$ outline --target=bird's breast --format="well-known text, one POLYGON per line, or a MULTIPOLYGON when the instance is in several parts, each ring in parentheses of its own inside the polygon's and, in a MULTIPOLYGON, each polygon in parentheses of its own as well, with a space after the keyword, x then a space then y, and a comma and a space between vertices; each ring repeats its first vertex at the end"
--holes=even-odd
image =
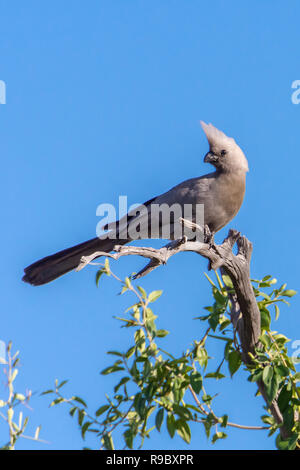
POLYGON ((221 174, 215 181, 211 188, 210 195, 211 197, 204 204, 204 216, 205 224, 209 225, 210 230, 216 232, 229 223, 238 212, 242 204, 245 192, 245 174, 221 174))

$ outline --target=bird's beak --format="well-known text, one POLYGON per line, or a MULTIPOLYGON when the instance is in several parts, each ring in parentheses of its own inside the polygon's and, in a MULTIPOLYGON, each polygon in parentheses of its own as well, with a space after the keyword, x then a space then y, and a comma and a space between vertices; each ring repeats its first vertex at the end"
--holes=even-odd
POLYGON ((209 151, 205 156, 204 158, 204 162, 207 163, 213 163, 217 161, 217 157, 214 153, 209 151))

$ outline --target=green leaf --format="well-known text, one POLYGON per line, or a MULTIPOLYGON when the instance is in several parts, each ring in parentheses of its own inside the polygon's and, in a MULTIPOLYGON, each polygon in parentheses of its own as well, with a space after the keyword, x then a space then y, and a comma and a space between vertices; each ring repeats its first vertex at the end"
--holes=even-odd
POLYGON ((187 420, 192 419, 192 415, 190 411, 187 407, 176 404, 173 405, 173 410, 179 417, 185 419, 183 420, 187 420))
POLYGON ((98 409, 95 414, 98 417, 110 408, 110 405, 104 405, 99 408, 98 409))
POLYGON ((124 367, 118 366, 119 365, 115 365, 108 367, 101 371, 101 375, 107 375, 111 373, 121 371, 121 370, 125 370, 124 367))
POLYGON ((173 415, 174 414, 168 413, 167 420, 167 429, 170 436, 172 438, 174 437, 176 430, 176 426, 175 419, 173 415))
POLYGON ((134 346, 130 348, 129 348, 125 355, 128 360, 134 353, 136 349, 136 347, 134 346))
POLYGON ((107 351, 107 354, 110 355, 115 355, 119 357, 123 357, 123 354, 118 351, 110 350, 112 351, 107 351))
POLYGON ((208 356, 207 352, 205 348, 198 344, 195 351, 195 355, 196 359, 199 363, 199 365, 205 369, 206 369, 208 361, 208 356))
POLYGON ((111 435, 107 434, 106 433, 103 437, 103 442, 105 449, 110 450, 114 450, 113 440, 111 435))
POLYGON ((227 425, 228 419, 228 415, 225 414, 222 418, 221 427, 226 427, 227 425))
POLYGON ((163 423, 164 415, 164 408, 160 408, 156 415, 155 420, 155 424, 158 431, 160 431, 162 423, 163 423))
POLYGON ((273 367, 269 365, 268 365, 263 369, 262 378, 262 379, 265 384, 265 385, 269 385, 272 379, 273 375, 273 367))
POLYGON ((96 284, 97 288, 99 286, 99 282, 101 277, 104 273, 103 269, 101 269, 97 271, 95 279, 96 284))
POLYGON ((114 392, 116 393, 122 385, 126 384, 130 379, 129 377, 123 377, 119 383, 114 387, 114 392))
MULTIPOLYGON (((208 337, 214 338, 220 340, 225 341, 229 344, 226 346, 230 346, 230 344, 231 344, 233 340, 232 339, 225 336, 220 336, 209 334, 208 333, 208 337)), ((229 322, 231 323, 230 320, 229 322)))
MULTIPOLYGON (((146 320, 145 324, 146 328, 148 331, 152 336, 156 334, 156 326, 154 320, 146 320)), ((151 344, 154 345, 154 343, 151 344)))
POLYGON ((78 423, 81 428, 86 412, 85 414, 85 411, 83 409, 78 409, 78 423))
POLYGON ((72 416, 73 417, 78 408, 79 407, 73 406, 75 407, 72 407, 69 411, 70 416, 72 416))
POLYGON ((279 348, 281 348, 285 343, 290 341, 287 337, 281 334, 275 334, 274 337, 279 348))
POLYGON ((275 424, 275 420, 273 416, 267 415, 262 415, 261 418, 264 423, 267 424, 271 425, 271 426, 275 424))
MULTIPOLYGON (((217 311, 214 312, 216 313, 211 314, 208 319, 209 326, 215 331, 217 326, 218 326, 220 319, 221 316, 223 312, 217 311)), ((216 304, 213 306, 216 307, 216 304)))
POLYGON ((233 350, 229 352, 228 357, 228 365, 231 378, 234 374, 239 368, 242 362, 241 360, 241 356, 240 354, 237 350, 233 349, 233 350))
POLYGON ((141 393, 137 393, 134 400, 134 407, 136 411, 141 418, 142 419, 144 418, 146 411, 146 401, 144 397, 143 397, 141 393))
POLYGON ((280 377, 285 377, 289 375, 289 368, 283 365, 278 365, 280 366, 275 366, 274 371, 275 369, 276 374, 282 376, 280 377))
POLYGON ((129 289, 124 285, 122 288, 120 293, 118 294, 121 295, 127 291, 129 289))
POLYGON ((147 321, 152 321, 156 319, 157 317, 149 307, 145 309, 145 312, 147 321))
POLYGON ((265 346, 266 350, 269 350, 271 346, 272 342, 269 336, 268 337, 266 333, 265 333, 260 336, 259 341, 265 346))
POLYGON ((266 385, 266 390, 268 402, 271 403, 274 399, 275 398, 278 391, 279 386, 279 382, 278 378, 279 378, 277 375, 273 374, 271 381, 267 384, 266 385))
POLYGON ((287 284, 285 282, 283 285, 282 284, 278 290, 280 292, 281 292, 286 288, 287 284))
POLYGON ((261 311, 261 329, 263 330, 267 330, 267 332, 270 328, 271 319, 270 314, 268 310, 264 308, 264 309, 259 310, 261 311))
POLYGON ((226 328, 231 324, 231 320, 230 320, 226 318, 225 317, 223 321, 222 319, 219 326, 219 330, 222 331, 226 328))
POLYGON ((125 318, 119 317, 113 317, 116 318, 118 320, 122 321, 126 324, 121 326, 123 327, 127 327, 125 328, 129 327, 138 326, 138 323, 137 322, 133 320, 129 320, 125 318))
POLYGON ((83 439, 85 439, 85 435, 89 427, 92 423, 93 422, 87 421, 86 421, 81 428, 81 435, 83 439))
POLYGON ((222 276, 223 281, 228 288, 232 289, 233 287, 232 281, 231 280, 229 276, 224 274, 222 276))
POLYGON ((168 335, 169 333, 169 331, 161 329, 160 329, 156 331, 156 336, 159 337, 164 337, 168 335))
POLYGON ((74 396, 70 399, 79 403, 85 407, 87 407, 87 405, 85 401, 81 398, 77 396, 74 396))
POLYGON ((227 436, 227 434, 223 432, 217 432, 217 434, 216 432, 212 438, 212 442, 213 444, 219 439, 225 439, 227 436))
POLYGON ((50 390, 47 390, 41 393, 41 396, 44 395, 52 393, 54 393, 54 390, 48 389, 50 390))
POLYGON ((285 290, 280 294, 283 296, 292 297, 297 294, 297 291, 290 289, 286 290, 285 290))
POLYGON ((140 351, 144 351, 145 349, 145 334, 143 328, 136 330, 134 335, 135 343, 137 347, 140 351))
POLYGON ((206 433, 207 438, 209 438, 212 426, 215 424, 215 419, 211 412, 209 413, 204 422, 205 433, 206 433))
POLYGON ((196 394, 199 394, 202 388, 203 382, 202 377, 200 373, 196 371, 193 371, 190 375, 190 383, 193 389, 196 394))
POLYGON ((60 397, 58 398, 57 398, 51 402, 49 406, 51 407, 55 405, 59 404, 65 401, 64 398, 60 397))
POLYGON ((271 301, 271 297, 269 295, 262 291, 260 291, 259 294, 261 296, 265 299, 269 301, 271 301))
POLYGON ((261 379, 262 373, 262 369, 257 369, 248 377, 248 381, 253 382, 255 382, 261 379))
POLYGON ((133 448, 133 441, 134 435, 133 431, 129 428, 123 434, 126 445, 131 449, 133 448))
POLYGON ((284 386, 283 386, 279 394, 278 399, 278 405, 282 413, 285 411, 292 397, 292 389, 290 386, 286 385, 284 386))
POLYGON ((156 290, 158 291, 154 291, 149 294, 148 299, 149 302, 153 302, 157 300, 162 294, 163 291, 161 290, 156 290))
POLYGON ((191 431, 189 426, 187 422, 183 419, 180 419, 176 421, 176 430, 179 435, 185 442, 189 444, 191 439, 191 431))
POLYGON ((139 322, 140 320, 140 309, 138 305, 140 304, 135 304, 132 308, 132 315, 135 319, 136 320, 139 322))
POLYGON ((295 423, 294 422, 295 417, 294 414, 294 410, 293 406, 287 406, 285 410, 283 411, 282 416, 283 414, 284 425, 288 430, 292 430, 292 427, 293 429, 295 423))
POLYGON ((227 296, 224 296, 217 288, 213 288, 213 295, 217 303, 221 305, 222 307, 227 301, 227 296))
POLYGON ((137 288, 141 294, 143 299, 146 299, 147 297, 147 295, 145 289, 140 286, 137 286, 137 288))
POLYGON ((217 371, 215 372, 206 374, 205 377, 206 378, 213 378, 217 380, 224 378, 226 378, 224 377, 226 376, 221 373, 217 371))
POLYGON ((64 380, 55 388, 59 389, 63 387, 68 381, 69 380, 64 380))
POLYGON ((285 440, 283 440, 279 433, 276 439, 276 445, 279 450, 294 450, 296 447, 297 442, 299 438, 298 434, 294 433, 289 439, 285 440))
POLYGON ((300 381, 300 372, 298 372, 293 375, 293 379, 297 382, 300 381))

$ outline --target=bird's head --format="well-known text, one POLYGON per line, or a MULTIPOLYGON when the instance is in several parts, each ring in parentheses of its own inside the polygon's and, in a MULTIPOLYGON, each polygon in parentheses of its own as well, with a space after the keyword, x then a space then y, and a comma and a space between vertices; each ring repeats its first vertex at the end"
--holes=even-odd
POLYGON ((204 156, 204 163, 210 163, 219 170, 227 172, 236 171, 246 172, 249 171, 247 160, 242 150, 236 143, 234 139, 225 135, 224 133, 216 128, 211 124, 207 124, 200 120, 200 122, 208 140, 210 148, 208 153, 204 156))

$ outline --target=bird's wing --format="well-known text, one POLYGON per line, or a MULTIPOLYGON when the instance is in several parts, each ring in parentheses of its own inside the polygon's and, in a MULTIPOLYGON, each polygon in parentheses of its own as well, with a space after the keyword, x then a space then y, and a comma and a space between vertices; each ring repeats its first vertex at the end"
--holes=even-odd
MULTIPOLYGON (((211 205, 212 194, 211 189, 214 180, 213 173, 202 177, 189 179, 177 185, 161 195, 148 201, 143 205, 135 209, 136 214, 129 217, 127 223, 125 217, 119 224, 119 232, 122 237, 128 236, 127 232, 131 235, 137 228, 140 232, 140 238, 173 238, 175 221, 181 216, 195 221, 195 216, 196 204, 204 204, 211 205), (161 205, 165 205, 172 210, 167 215, 165 219, 160 212, 161 205), (191 211, 186 213, 184 205, 190 205, 191 211), (168 229, 170 229, 170 236, 168 236, 168 229), (166 231, 161 232, 164 226, 166 231), (174 212, 172 212, 173 205, 174 212)), ((181 225, 178 221, 176 229, 180 230, 181 225)))
POLYGON ((181 205, 188 204, 200 204, 204 203, 207 198, 210 194, 211 188, 214 183, 215 179, 214 173, 209 174, 201 177, 198 177, 187 180, 177 185, 165 193, 157 197, 153 202, 157 204, 161 204, 165 203, 171 205, 176 203, 181 205))

